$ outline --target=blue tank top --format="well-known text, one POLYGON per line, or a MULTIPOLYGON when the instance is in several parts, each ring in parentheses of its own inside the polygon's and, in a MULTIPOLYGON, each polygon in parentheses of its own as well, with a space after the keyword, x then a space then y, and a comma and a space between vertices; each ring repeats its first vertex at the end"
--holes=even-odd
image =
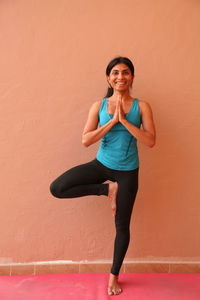
MULTIPOLYGON (((118 170, 133 170, 139 167, 139 161, 137 145, 137 139, 119 122, 113 126, 107 134, 103 136, 96 158, 100 162, 105 166, 111 169, 118 170)), ((135 98, 128 113, 124 115, 128 122, 132 123, 136 127, 140 128, 141 124, 141 117, 139 109, 138 99, 135 98)), ((113 116, 112 114, 108 114, 107 107, 107 98, 103 98, 99 112, 99 122, 101 127, 108 122, 113 116)))

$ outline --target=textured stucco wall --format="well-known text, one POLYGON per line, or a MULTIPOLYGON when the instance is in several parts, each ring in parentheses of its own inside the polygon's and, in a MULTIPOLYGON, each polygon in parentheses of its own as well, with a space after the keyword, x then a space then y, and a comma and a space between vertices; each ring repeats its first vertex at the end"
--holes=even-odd
POLYGON ((151 149, 139 143, 140 161, 140 185, 131 222, 131 241, 126 259, 177 260, 199 260, 200 246, 200 200, 198 179, 200 170, 199 161, 199 123, 200 97, 199 75, 200 65, 199 54, 200 2, 181 0, 126 0, 76 1, 36 0, 1 0, 0 5, 0 95, 1 105, 0 164, 1 168, 0 253, 0 263, 58 260, 83 260, 112 259, 115 230, 110 208, 107 197, 89 197, 63 200, 54 198, 49 194, 49 184, 58 176, 72 166, 89 161, 95 157, 98 144, 85 149, 81 144, 81 134, 91 104, 105 95, 107 85, 105 77, 105 69, 110 59, 117 55, 129 56, 134 62, 136 73, 132 95, 147 101, 152 105, 157 132, 157 145, 151 149))

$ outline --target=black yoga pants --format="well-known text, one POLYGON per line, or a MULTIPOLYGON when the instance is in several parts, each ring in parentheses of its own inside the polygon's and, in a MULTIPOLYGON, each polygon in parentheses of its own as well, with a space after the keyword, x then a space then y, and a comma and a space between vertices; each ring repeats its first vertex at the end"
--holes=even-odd
POLYGON ((115 218, 116 234, 114 245, 114 251, 113 264, 111 270, 111 274, 118 275, 126 253, 127 251, 130 239, 130 232, 129 228, 132 211, 138 188, 138 168, 130 171, 118 171, 106 167, 96 159, 95 159, 90 162, 74 167, 64 173, 51 183, 50 188, 52 195, 58 198, 72 198, 90 195, 108 195, 108 183, 103 183, 108 180, 118 183, 118 190, 116 202, 117 206, 116 214, 115 218))

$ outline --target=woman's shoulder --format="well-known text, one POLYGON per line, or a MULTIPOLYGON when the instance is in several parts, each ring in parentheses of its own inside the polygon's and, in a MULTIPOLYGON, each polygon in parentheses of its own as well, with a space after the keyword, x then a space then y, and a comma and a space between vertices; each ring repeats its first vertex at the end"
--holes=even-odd
POLYGON ((139 99, 138 98, 138 103, 139 105, 142 109, 146 109, 150 108, 150 104, 146 101, 139 99))
POLYGON ((139 99, 138 98, 138 102, 141 115, 147 111, 151 111, 151 108, 150 104, 146 101, 139 99))
POLYGON ((105 104, 107 99, 108 98, 105 98, 98 100, 93 103, 93 106, 97 108, 100 108, 102 104, 105 104))
POLYGON ((98 100, 94 102, 93 103, 91 106, 90 110, 94 111, 99 112, 99 110, 101 106, 101 105, 105 98, 104 99, 98 100))

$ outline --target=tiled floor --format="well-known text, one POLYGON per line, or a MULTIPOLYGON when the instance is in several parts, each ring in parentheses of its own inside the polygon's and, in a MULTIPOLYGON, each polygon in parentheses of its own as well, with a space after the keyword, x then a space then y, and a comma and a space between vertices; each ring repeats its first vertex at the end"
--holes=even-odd
MULTIPOLYGON (((17 263, 7 264, 0 264, 0 275, 36 275, 43 274, 76 273, 109 273, 112 266, 112 261, 89 261, 85 262, 53 261, 47 261, 45 262, 17 263)), ((200 262, 189 261, 179 262, 161 262, 157 261, 151 262, 143 261, 125 261, 122 266, 120 270, 121 273, 200 273, 200 262)))
POLYGON ((169 300, 200 300, 200 274, 195 274, 155 273, 121 273, 119 278, 123 292, 121 295, 113 296, 108 296, 106 291, 109 274, 107 273, 101 273, 75 274, 50 274, 32 275, 0 276, 0 299, 3 300, 77 300, 103 300, 113 297, 119 300, 169 300))

